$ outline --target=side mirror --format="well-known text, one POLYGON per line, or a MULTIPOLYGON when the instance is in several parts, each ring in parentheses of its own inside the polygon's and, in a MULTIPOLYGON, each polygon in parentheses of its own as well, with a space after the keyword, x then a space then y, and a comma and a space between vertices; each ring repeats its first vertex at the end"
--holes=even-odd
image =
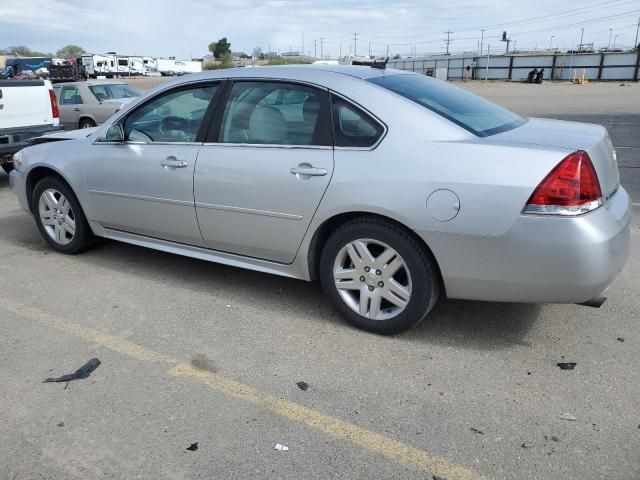
POLYGON ((110 142, 124 142, 124 133, 121 124, 111 124, 106 132, 105 137, 103 141, 110 142))

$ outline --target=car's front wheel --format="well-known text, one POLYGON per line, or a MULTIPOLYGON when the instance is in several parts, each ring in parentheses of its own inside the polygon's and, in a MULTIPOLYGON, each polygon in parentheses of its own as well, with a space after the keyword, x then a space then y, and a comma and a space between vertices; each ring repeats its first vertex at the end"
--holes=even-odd
POLYGON ((33 192, 32 203, 33 213, 38 227, 43 237, 51 247, 60 252, 68 254, 74 254, 79 253, 88 248, 94 242, 94 236, 90 228, 79 203, 76 197, 66 183, 56 177, 45 177, 36 184, 33 192))
POLYGON ((341 314, 353 325, 362 329, 381 334, 394 334, 409 329, 423 320, 436 303, 439 292, 438 274, 430 255, 409 232, 387 221, 374 217, 361 217, 343 225, 330 236, 323 249, 320 265, 320 275, 323 288, 341 314))

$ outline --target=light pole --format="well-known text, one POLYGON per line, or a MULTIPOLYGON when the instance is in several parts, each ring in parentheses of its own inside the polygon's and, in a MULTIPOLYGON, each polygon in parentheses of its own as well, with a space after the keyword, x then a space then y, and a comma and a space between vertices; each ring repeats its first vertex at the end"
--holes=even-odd
POLYGON ((614 37, 613 48, 615 49, 617 39, 618 35, 617 33, 614 37))
POLYGON ((552 35, 550 38, 550 45, 549 50, 553 49, 552 48, 552 44, 553 38, 556 36, 552 35))
POLYGON ((610 32, 608 44, 607 49, 609 49, 611 45, 612 28, 610 28, 609 31, 610 32))

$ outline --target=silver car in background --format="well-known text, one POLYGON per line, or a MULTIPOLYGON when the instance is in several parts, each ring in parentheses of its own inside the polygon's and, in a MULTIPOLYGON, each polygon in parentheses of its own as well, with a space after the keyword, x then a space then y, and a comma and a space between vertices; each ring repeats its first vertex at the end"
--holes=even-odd
POLYGON ((413 73, 369 67, 315 66, 234 69, 197 74, 162 84, 115 115, 102 128, 43 137, 45 143, 25 149, 15 157, 10 183, 23 208, 34 215, 38 228, 51 247, 63 253, 78 253, 92 245, 95 237, 103 237, 216 262, 307 280, 318 279, 339 312, 354 326, 387 335, 408 329, 425 318, 441 294, 451 298, 513 302, 602 303, 601 295, 624 266, 629 250, 630 199, 620 183, 615 153, 605 128, 596 125, 524 118, 444 82, 413 73))
POLYGON ((77 129, 90 128, 102 124, 126 105, 139 97, 140 93, 124 82, 97 80, 56 84, 53 88, 57 98, 60 114, 60 120, 65 129, 77 129))

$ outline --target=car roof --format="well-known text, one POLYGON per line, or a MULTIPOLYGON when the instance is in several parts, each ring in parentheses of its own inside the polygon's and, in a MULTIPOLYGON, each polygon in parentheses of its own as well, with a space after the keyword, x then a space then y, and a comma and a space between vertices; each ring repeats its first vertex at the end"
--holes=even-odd
POLYGON ((115 80, 86 80, 88 81, 70 82, 66 82, 58 83, 54 84, 54 87, 74 86, 83 85, 91 86, 98 85, 111 85, 116 84, 127 85, 127 83, 123 81, 115 80))
POLYGON ((351 77, 359 79, 366 79, 386 75, 413 74, 413 72, 401 70, 375 68, 368 66, 307 64, 305 65, 261 66, 253 68, 237 68, 223 69, 190 74, 170 83, 177 84, 189 81, 211 79, 238 78, 268 78, 285 79, 292 78, 314 82, 318 80, 318 74, 323 74, 323 78, 332 77, 351 77))

